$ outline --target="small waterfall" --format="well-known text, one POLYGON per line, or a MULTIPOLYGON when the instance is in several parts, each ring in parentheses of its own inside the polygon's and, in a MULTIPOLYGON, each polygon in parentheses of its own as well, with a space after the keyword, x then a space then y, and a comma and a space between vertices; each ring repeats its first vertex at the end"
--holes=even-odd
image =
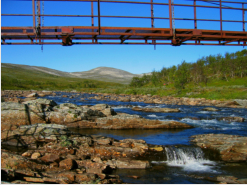
POLYGON ((165 149, 165 151, 167 159, 166 163, 170 166, 178 166, 183 168, 183 170, 190 171, 196 171, 201 172, 210 171, 215 173, 217 171, 211 169, 214 168, 215 162, 206 159, 204 153, 201 148, 197 147, 187 146, 166 146, 165 149))
POLYGON ((179 147, 171 146, 167 146, 169 147, 165 147, 166 154, 167 158, 167 162, 168 164, 179 165, 184 165, 188 163, 194 162, 198 162, 205 161, 204 154, 201 148, 195 147, 187 147, 183 146, 178 148, 179 147))

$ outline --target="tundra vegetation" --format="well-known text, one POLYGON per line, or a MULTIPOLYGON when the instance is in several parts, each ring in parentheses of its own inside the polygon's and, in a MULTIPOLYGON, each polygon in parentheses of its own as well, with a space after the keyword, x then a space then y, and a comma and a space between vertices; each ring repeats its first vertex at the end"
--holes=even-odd
POLYGON ((7 68, 2 66, 1 71, 1 89, 4 90, 60 90, 80 90, 84 88, 86 89, 97 88, 104 88, 112 86, 122 86, 122 84, 115 83, 111 82, 107 82, 94 80, 69 77, 59 76, 38 71, 34 71, 26 69, 21 69, 15 66, 12 66, 7 68))
POLYGON ((183 61, 177 66, 174 65, 168 68, 164 67, 159 71, 154 71, 149 75, 144 75, 141 77, 134 77, 129 85, 125 85, 116 83, 67 77, 63 77, 47 74, 27 71, 16 68, 2 68, 2 82, 1 80, 2 90, 9 89, 16 89, 53 90, 74 90, 86 92, 123 94, 146 95, 174 96, 179 97, 203 98, 212 99, 247 99, 247 50, 245 49, 234 53, 225 53, 225 55, 211 55, 200 58, 195 62, 188 63, 190 62, 183 61))
POLYGON ((128 87, 122 88, 114 88, 110 90, 106 89, 99 90, 97 91, 107 93, 114 92, 117 94, 145 94, 165 96, 190 97, 193 98, 222 99, 247 99, 247 49, 234 53, 225 53, 224 56, 220 54, 203 57, 192 63, 184 61, 180 64, 176 66, 174 65, 168 68, 164 68, 159 71, 154 71, 149 75, 145 75, 141 77, 134 77, 128 87))

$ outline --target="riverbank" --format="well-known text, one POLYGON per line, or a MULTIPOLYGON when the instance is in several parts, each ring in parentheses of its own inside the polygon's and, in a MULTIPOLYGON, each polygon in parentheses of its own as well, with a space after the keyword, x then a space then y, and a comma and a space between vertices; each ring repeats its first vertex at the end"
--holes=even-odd
MULTIPOLYGON (((2 146, 7 146, 2 149, 2 180, 15 183, 84 183, 176 183, 246 183, 245 174, 241 173, 247 168, 246 163, 247 152, 246 148, 247 132, 246 121, 246 109, 240 106, 232 105, 223 107, 219 106, 155 104, 133 101, 117 101, 123 98, 132 98, 125 95, 119 95, 116 100, 110 100, 108 94, 83 94, 76 92, 67 93, 63 92, 28 91, 22 92, 16 97, 16 93, 12 93, 9 99, 17 102, 2 102, 2 122, 1 126, 2 146), (25 151, 14 152, 12 146, 18 146, 25 151), (173 123, 185 126, 178 129, 171 127, 173 123), (144 129, 141 127, 149 127, 150 125, 162 127, 144 129), (170 124, 170 128, 163 127, 165 122, 170 124), (128 124, 128 130, 125 129, 128 124), (114 128, 109 130, 110 126, 114 128), (102 97, 103 99, 95 100, 102 97), (44 97, 41 93, 45 93, 44 97)), ((148 98, 157 98, 149 95, 148 98)))
MULTIPOLYGON (((184 97, 178 98, 180 97, 164 96, 163 97, 156 95, 130 95, 122 94, 116 95, 118 94, 102 93, 89 93, 91 94, 95 94, 95 96, 91 96, 90 99, 111 101, 111 100, 115 101, 126 102, 140 102, 154 104, 182 105, 203 106, 229 107, 236 108, 247 108, 247 99, 243 99, 221 100, 213 100, 202 98, 192 98, 184 97)), ((34 90, 26 91, 4 90, 6 91, 1 91, 2 102, 3 101, 23 102, 23 98, 25 98, 25 101, 36 99, 36 98, 41 97, 47 96, 49 95, 56 96, 56 91, 38 91, 34 90)), ((80 95, 86 93, 84 92, 80 92, 72 91, 70 97, 68 98, 73 98, 80 95)))

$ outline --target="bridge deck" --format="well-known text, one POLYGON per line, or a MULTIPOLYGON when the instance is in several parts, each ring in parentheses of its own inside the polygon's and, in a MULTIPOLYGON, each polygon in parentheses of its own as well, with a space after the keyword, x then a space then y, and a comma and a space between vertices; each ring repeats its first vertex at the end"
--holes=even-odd
MULTIPOLYGON (((172 4, 171 0, 168 0, 168 3, 154 3, 153 0, 149 2, 143 2, 143 3, 151 5, 151 17, 143 17, 151 19, 151 27, 109 27, 101 26, 100 19, 106 17, 123 18, 120 16, 100 16, 100 2, 123 3, 122 1, 103 1, 98 0, 98 15, 93 15, 93 8, 91 15, 81 17, 89 17, 94 25, 94 17, 98 18, 98 26, 36 26, 36 19, 38 18, 41 24, 41 16, 49 16, 40 14, 40 1, 36 1, 32 0, 33 4, 33 14, 2 14, 2 16, 33 16, 33 25, 28 27, 1 27, 1 45, 28 45, 59 44, 65 46, 69 46, 75 44, 142 44, 165 45, 171 45, 175 46, 184 45, 223 45, 238 46, 240 45, 245 46, 247 41, 247 32, 245 32, 245 10, 244 6, 246 3, 242 2, 220 1, 210 1, 219 3, 219 7, 215 6, 210 6, 196 5, 196 1, 203 1, 201 0, 194 0, 194 5, 186 4, 172 4), (181 19, 172 16, 172 6, 177 6, 194 7, 194 19, 183 19, 186 20, 194 20, 194 29, 186 29, 174 28, 173 21, 181 19), (158 18, 153 16, 153 5, 167 5, 169 9, 169 18, 162 18, 169 20, 170 26, 169 28, 154 28, 153 21, 158 18), (220 20, 200 19, 196 18, 196 7, 217 8, 221 11, 220 20), (221 9, 240 10, 243 14, 242 20, 223 20, 221 9), (220 24, 220 30, 215 30, 197 29, 197 21, 218 21, 220 24), (222 29, 222 22, 237 22, 243 24, 243 31, 227 31, 222 29), (222 3, 238 3, 242 5, 242 8, 222 6, 222 3), (35 7, 34 9, 35 2, 39 4, 38 14, 35 13, 35 7)), ((64 17, 70 15, 48 15, 51 16, 57 16, 64 17)), ((140 17, 123 16, 127 18, 136 18, 140 19, 140 17)), ((141 2, 123 2, 127 3, 141 3, 141 2)), ((95 0, 91 0, 92 4, 95 0)), ((82 1, 89 1, 87 0, 79 0, 82 1)))

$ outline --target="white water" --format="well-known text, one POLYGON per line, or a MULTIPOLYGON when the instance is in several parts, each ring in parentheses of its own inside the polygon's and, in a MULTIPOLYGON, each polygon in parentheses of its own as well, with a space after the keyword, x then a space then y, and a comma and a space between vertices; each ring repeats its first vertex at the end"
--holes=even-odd
POLYGON ((216 173, 217 172, 214 168, 215 162, 205 159, 203 151, 202 152, 201 148, 193 147, 176 147, 170 146, 165 148, 167 159, 167 165, 172 166, 176 166, 184 168, 182 169, 188 172, 190 171, 205 172, 212 172, 216 173))
POLYGON ((243 123, 235 122, 230 122, 232 123, 221 121, 216 120, 218 119, 206 120, 193 120, 189 118, 184 118, 180 121, 197 127, 202 127, 203 129, 210 130, 235 130, 244 129, 244 127, 243 123))

